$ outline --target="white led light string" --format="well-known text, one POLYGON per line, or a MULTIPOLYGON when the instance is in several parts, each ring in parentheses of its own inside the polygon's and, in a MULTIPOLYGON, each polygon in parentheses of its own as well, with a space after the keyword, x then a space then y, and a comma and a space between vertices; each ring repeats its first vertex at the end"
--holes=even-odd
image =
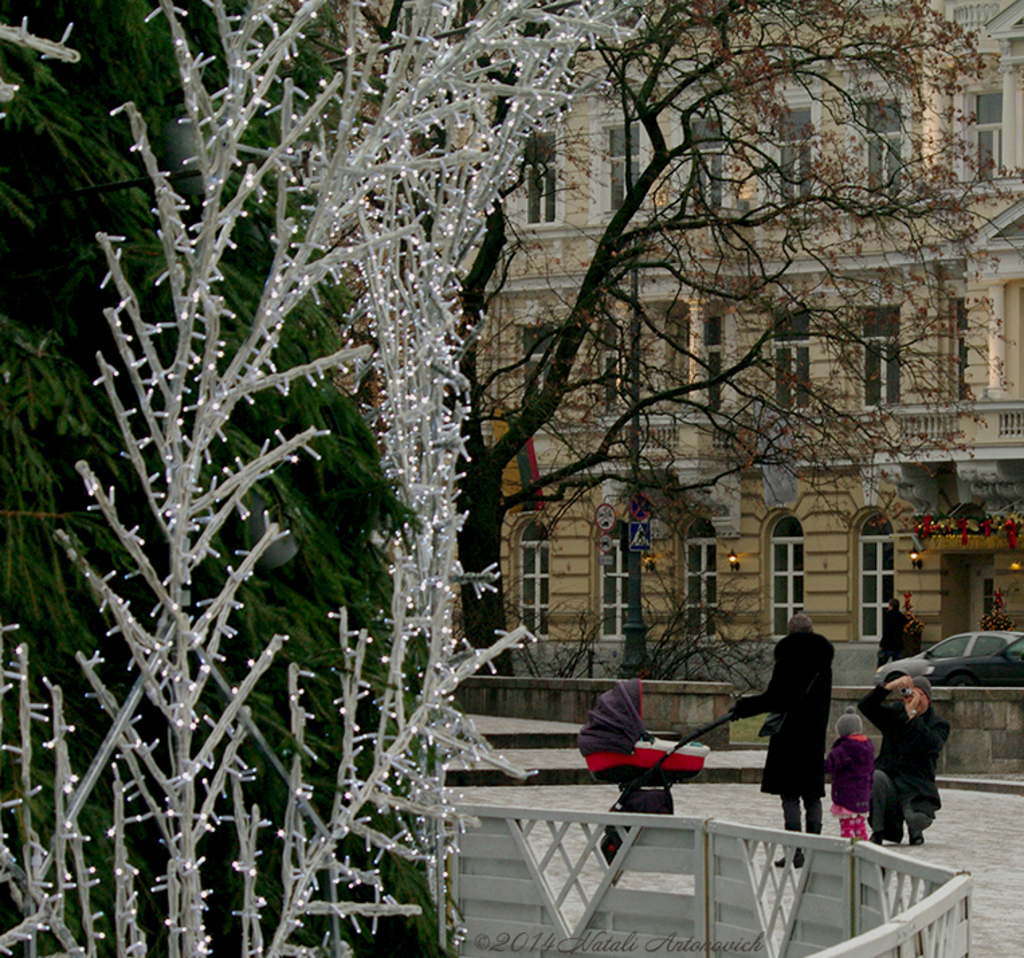
MULTIPOLYGON (((300 91, 281 72, 325 4, 252 2, 243 15, 230 15, 222 0, 207 0, 218 21, 228 82, 221 90, 206 89, 208 55, 191 49, 177 9, 164 0, 155 12, 170 24, 204 194, 198 220, 155 155, 141 112, 129 103, 123 108, 153 187, 170 315, 149 316, 121 263, 119 237, 100 235, 117 304, 107 311, 118 357, 100 357, 100 376, 160 539, 149 543, 120 514, 116 496, 85 463, 78 464, 87 488, 152 594, 153 608, 133 610, 120 593, 117 577, 91 568, 66 536, 67 554, 81 565, 132 656, 139 681, 120 699, 100 678, 98 658, 79 661, 111 728, 107 742, 91 765, 78 770, 57 688, 45 710, 27 701, 27 660, 22 656, 0 693, 19 687, 24 790, 35 788, 27 731, 36 717, 50 716, 57 778, 53 801, 61 823, 49 848, 41 845, 27 807, 18 807, 20 844, 0 828, 0 875, 23 899, 24 922, 0 932, 0 951, 50 933, 69 954, 95 954, 106 935, 124 955, 141 955, 151 948, 136 917, 140 892, 128 838, 133 827, 156 828, 168 853, 153 893, 166 905, 167 953, 174 958, 210 954, 204 902, 216 883, 238 882, 243 955, 304 955, 295 934, 313 914, 348 920, 417 911, 391 897, 376 868, 359 868, 344 856, 345 839, 356 835, 379 854, 429 859, 427 823, 455 818, 439 769, 429 756, 484 761, 517 773, 467 725, 451 704, 457 684, 525 635, 520 629, 480 651, 456 647, 452 629, 453 584, 462 576, 454 548, 460 520, 456 495, 465 384, 459 374, 458 270, 531 130, 569 100, 566 82, 572 55, 595 31, 610 31, 619 11, 615 0, 541 6, 524 0, 490 3, 468 24, 459 23, 460 5, 418 0, 406 5, 416 33, 386 48, 364 28, 360 4, 347 5, 345 51, 333 77, 314 90, 300 91), (288 677, 294 751, 287 763, 272 755, 247 702, 288 637, 272 635, 233 687, 220 672, 219 661, 232 636, 238 588, 282 531, 272 524, 210 594, 197 595, 194 573, 218 548, 218 535, 257 483, 297 455, 316 455, 317 430, 271 436, 253 457, 213 470, 233 410, 260 392, 363 368, 371 364, 384 388, 377 412, 385 470, 418 522, 391 545, 394 587, 389 637, 349 628, 344 610, 337 613, 339 642, 351 669, 338 677, 337 705, 343 728, 341 755, 313 756, 307 743, 302 672, 293 666, 288 677), (366 291, 356 308, 370 323, 376 350, 350 347, 296 367, 278 366, 275 346, 292 310, 319 285, 359 277, 366 291), (273 263, 251 317, 230 313, 221 263, 254 200, 273 202, 273 263), (99 878, 76 820, 100 775, 112 775, 112 872, 99 878), (267 820, 256 770, 243 763, 240 747, 248 737, 267 750, 271 772, 286 777, 290 798, 279 822, 267 820), (359 729, 354 721, 371 656, 388 668, 376 729, 359 729), (276 835, 282 850, 273 920, 258 890, 260 833, 276 835), (212 830, 231 828, 239 849, 232 876, 205 875, 202 849, 212 830), (337 763, 329 818, 316 814, 306 773, 313 761, 337 763), (391 835, 370 826, 366 814, 372 806, 402 810, 422 824, 391 835), (133 720, 144 697, 153 704, 167 726, 161 741, 143 742, 133 720), (114 882, 116 915, 94 917, 88 889, 104 877, 114 882), (279 124, 278 144, 257 150, 247 144, 250 124, 269 115, 279 124), (408 649, 415 643, 427 646, 418 692, 410 702, 408 649), (480 64, 485 57, 516 65, 514 79, 500 83, 480 64), (211 678, 223 694, 222 710, 209 714, 201 702, 211 678), (512 99, 503 121, 494 126, 489 107, 498 96, 512 99), (346 899, 349 884, 372 889, 370 902, 346 899), (224 328, 245 326, 240 346, 228 347, 224 328), (78 895, 77 922, 64 912, 65 894, 78 895), (125 378, 135 406, 126 408, 116 378, 125 378)), ((330 934, 331 953, 345 951, 338 934, 330 934)))

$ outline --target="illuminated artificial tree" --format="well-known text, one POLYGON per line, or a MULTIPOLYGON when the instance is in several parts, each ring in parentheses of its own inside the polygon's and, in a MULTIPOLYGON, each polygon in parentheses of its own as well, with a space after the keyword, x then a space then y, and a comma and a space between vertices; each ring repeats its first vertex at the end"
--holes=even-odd
POLYGON ((158 312, 122 263, 119 237, 99 234, 114 303, 106 312, 118 356, 98 356, 100 376, 148 509, 149 537, 87 462, 78 464, 87 489, 152 597, 152 609, 132 608, 118 574, 94 567, 71 536, 63 543, 92 585, 130 656, 135 684, 124 691, 104 680, 99 656, 78 658, 110 725, 97 755, 77 755, 58 686, 46 708, 33 700, 25 645, 19 646, 4 696, 18 695, 21 777, 15 822, 0 834, 1 876, 25 918, 0 932, 0 944, 93 955, 108 938, 122 955, 151 949, 139 917, 140 895, 159 899, 169 955, 201 955, 213 950, 205 917, 211 896, 238 887, 240 949, 246 956, 345 951, 339 922, 413 912, 414 906, 394 900, 377 867, 356 864, 345 851, 353 836, 382 855, 429 858, 433 822, 453 819, 440 766, 452 754, 504 765, 451 706, 457 683, 524 636, 517 631, 482 651, 458 648, 451 630, 452 585, 465 578, 455 557, 456 494, 465 383, 457 370, 465 340, 455 334, 459 269, 529 131, 570 97, 564 75, 579 45, 614 21, 611 0, 540 6, 527 0, 467 8, 416 0, 390 12, 356 4, 252 2, 241 7, 210 0, 195 12, 215 20, 220 48, 194 49, 180 8, 163 1, 155 12, 171 30, 183 94, 187 166, 164 170, 138 107, 123 108, 151 183, 164 268, 155 280, 167 308, 158 312), (394 600, 381 630, 351 629, 344 609, 337 613, 344 666, 336 671, 335 720, 346 728, 340 754, 316 755, 310 746, 303 671, 293 664, 287 676, 290 754, 277 754, 250 705, 254 690, 272 674, 287 635, 266 636, 262 653, 241 664, 230 655, 241 586, 285 533, 273 521, 235 561, 225 560, 223 534, 233 517, 255 507, 252 488, 280 466, 316 452, 318 429, 270 435, 254 454, 224 461, 225 432, 237 407, 305 380, 359 376, 371 369, 379 389, 375 411, 387 472, 413 517, 391 545, 394 600), (348 319, 368 318, 374 347, 349 346, 295 365, 282 364, 277 349, 290 315, 322 285, 348 282, 363 289, 348 319), (270 265, 256 308, 241 316, 228 293, 224 261, 258 210, 269 214, 270 265), (303 90, 290 71, 309 35, 339 52, 317 86, 303 90), (111 796, 107 833, 113 860, 94 854, 80 817, 102 793, 111 796), (132 833, 155 832, 164 860, 146 862, 156 884, 140 889, 132 833), (32 721, 50 716, 52 767, 40 774, 33 759, 32 721), (212 873, 206 848, 225 839, 236 849, 231 869, 212 873), (111 915, 97 915, 91 888, 102 881, 115 889, 111 915), (333 788, 318 791, 309 782, 313 765, 333 768, 333 788), (30 801, 52 774, 52 809, 30 801), (286 798, 275 806, 266 778, 287 780, 286 798), (370 665, 386 675, 368 704, 370 665))

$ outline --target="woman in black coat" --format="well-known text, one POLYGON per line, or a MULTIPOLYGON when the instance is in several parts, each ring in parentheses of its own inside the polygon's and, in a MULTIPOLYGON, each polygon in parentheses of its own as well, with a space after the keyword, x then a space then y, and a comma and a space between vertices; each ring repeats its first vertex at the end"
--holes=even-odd
MULTIPOLYGON (((786 713, 782 728, 771 736, 761 786, 762 792, 779 795, 782 800, 785 829, 801 831, 800 805, 803 801, 807 833, 820 834, 822 827, 822 798, 825 793, 823 761, 831 701, 833 645, 815 632, 811 618, 800 612, 790 619, 787 636, 778 642, 774 651, 774 667, 768 687, 762 694, 741 697, 734 705, 733 718, 738 719, 766 712, 786 713)), ((794 856, 794 863, 798 868, 804 860, 799 849, 794 856)))

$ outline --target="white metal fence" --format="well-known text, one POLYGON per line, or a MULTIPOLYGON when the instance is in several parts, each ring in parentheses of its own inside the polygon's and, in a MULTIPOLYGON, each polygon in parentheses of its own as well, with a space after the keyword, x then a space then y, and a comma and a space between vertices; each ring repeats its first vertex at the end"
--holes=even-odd
POLYGON ((630 954, 634 955, 751 954, 779 958, 813 955, 830 958, 958 958, 969 955, 970 875, 928 865, 870 843, 792 833, 709 820, 660 816, 474 807, 466 810, 481 822, 464 833, 449 868, 449 891, 465 932, 459 951, 465 958, 489 958, 494 955, 544 956, 630 954), (599 845, 609 822, 617 827, 623 845, 609 864, 599 845), (796 847, 801 847, 806 863, 799 870, 791 864, 796 847))

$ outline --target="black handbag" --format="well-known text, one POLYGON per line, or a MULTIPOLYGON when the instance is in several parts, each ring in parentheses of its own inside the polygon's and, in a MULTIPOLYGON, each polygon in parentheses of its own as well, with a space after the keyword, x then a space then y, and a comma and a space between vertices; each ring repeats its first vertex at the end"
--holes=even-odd
POLYGON ((807 696, 817 679, 820 673, 816 672, 808 686, 800 696, 792 703, 787 711, 783 712, 769 712, 763 724, 758 733, 759 737, 769 737, 778 733, 783 728, 787 716, 791 710, 807 696))
POLYGON ((787 713, 785 712, 770 712, 767 716, 758 733, 759 737, 769 737, 779 732, 783 728, 787 713))

